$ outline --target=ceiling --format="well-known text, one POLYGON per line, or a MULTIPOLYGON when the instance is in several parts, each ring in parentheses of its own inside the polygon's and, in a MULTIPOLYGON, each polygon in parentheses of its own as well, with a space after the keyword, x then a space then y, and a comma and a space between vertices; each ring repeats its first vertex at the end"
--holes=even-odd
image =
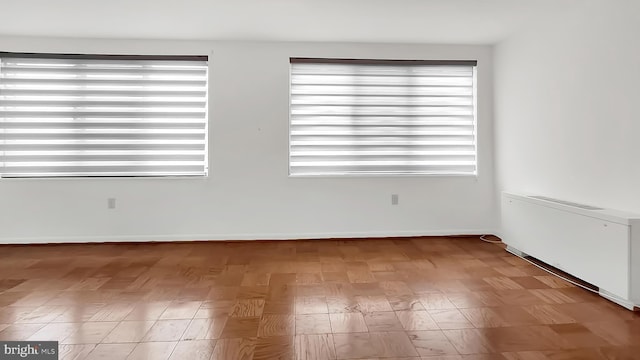
POLYGON ((528 23, 538 21, 548 14, 565 11, 586 0, 54 0, 0 0, 1 17, 0 24, 0 35, 106 38, 159 39, 226 39, 303 41, 324 41, 477 44, 490 44, 498 42, 528 23))

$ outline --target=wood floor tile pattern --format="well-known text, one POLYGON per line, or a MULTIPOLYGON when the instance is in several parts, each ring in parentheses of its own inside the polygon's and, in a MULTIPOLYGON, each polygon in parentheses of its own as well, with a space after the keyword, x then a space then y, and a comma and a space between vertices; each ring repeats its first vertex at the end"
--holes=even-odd
POLYGON ((484 243, 473 237, 429 237, 421 238, 288 241, 0 246, 0 340, 59 340, 61 360, 172 359, 201 360, 266 359, 398 359, 485 360, 640 359, 640 316, 554 277, 504 251, 500 245, 484 243))

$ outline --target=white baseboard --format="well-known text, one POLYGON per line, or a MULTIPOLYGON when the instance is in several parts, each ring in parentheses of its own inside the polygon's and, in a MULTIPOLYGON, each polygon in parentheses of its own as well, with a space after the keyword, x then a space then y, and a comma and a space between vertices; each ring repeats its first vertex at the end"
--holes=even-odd
POLYGON ((125 242, 169 242, 192 241, 221 241, 230 240, 237 241, 244 240, 248 241, 257 240, 285 240, 308 239, 345 238, 373 238, 396 237, 429 236, 448 236, 493 234, 495 230, 485 229, 457 229, 455 230, 434 230, 412 231, 368 232, 339 232, 317 233, 265 233, 259 234, 255 233, 243 234, 187 234, 153 235, 77 236, 35 237, 9 238, 0 238, 0 244, 43 244, 66 243, 102 243, 125 242))
POLYGON ((607 291, 603 289, 599 289, 599 295, 629 310, 634 311, 635 308, 635 304, 629 300, 623 299, 618 296, 607 291))
POLYGON ((523 258, 529 255, 519 250, 508 245, 507 246, 505 250, 510 253, 516 256, 523 258))

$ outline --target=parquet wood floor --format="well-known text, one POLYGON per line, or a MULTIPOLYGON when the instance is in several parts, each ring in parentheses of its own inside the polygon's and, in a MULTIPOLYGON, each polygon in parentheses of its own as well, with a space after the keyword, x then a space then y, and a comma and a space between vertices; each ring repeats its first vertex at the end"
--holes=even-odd
POLYGON ((372 359, 490 360, 640 359, 640 316, 553 277, 503 250, 502 246, 485 243, 473 237, 432 237, 424 238, 290 241, 0 246, 0 340, 59 340, 62 359, 170 359, 223 360, 244 359, 372 359))

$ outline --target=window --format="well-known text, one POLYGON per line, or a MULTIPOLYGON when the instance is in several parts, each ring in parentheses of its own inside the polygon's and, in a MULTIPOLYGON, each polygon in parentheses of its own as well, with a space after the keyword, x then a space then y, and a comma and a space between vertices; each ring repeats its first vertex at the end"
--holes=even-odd
POLYGON ((291 58, 290 129, 290 149, 289 170, 291 175, 349 175, 390 174, 477 175, 476 150, 475 89, 476 61, 406 61, 291 58))
POLYGON ((102 177, 125 176, 206 176, 207 170, 207 56, 150 56, 30 54, 0 53, 0 177, 102 177))

